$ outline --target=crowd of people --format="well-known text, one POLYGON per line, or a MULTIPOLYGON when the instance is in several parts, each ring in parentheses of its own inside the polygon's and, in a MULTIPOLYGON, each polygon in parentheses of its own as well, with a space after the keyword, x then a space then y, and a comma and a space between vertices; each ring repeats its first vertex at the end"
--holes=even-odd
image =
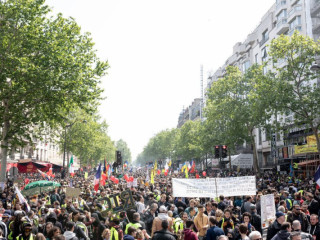
MULTIPOLYGON (((246 196, 207 198, 174 197, 172 190, 172 178, 181 178, 186 176, 180 173, 158 174, 154 175, 154 184, 147 178, 146 169, 142 169, 133 173, 127 173, 136 179, 137 183, 136 187, 130 186, 133 202, 132 207, 116 212, 110 210, 106 197, 128 190, 128 184, 122 176, 118 176, 119 182, 115 183, 109 179, 95 191, 93 183, 94 172, 87 177, 83 172, 78 172, 75 176, 62 179, 56 174, 54 181, 61 183, 61 187, 36 195, 26 196, 28 204, 20 202, 15 189, 15 183, 8 181, 5 185, 0 198, 0 239, 19 240, 140 240, 148 239, 161 240, 262 240, 263 236, 268 240, 299 240, 303 239, 320 240, 319 209, 320 193, 311 178, 293 178, 271 172, 262 174, 256 181, 257 185, 257 194, 253 196, 246 196), (275 220, 269 222, 269 227, 263 230, 261 222, 261 195, 273 194, 275 203, 275 220), (73 187, 81 189, 81 193, 76 197, 67 197, 66 190, 72 181, 73 187)), ((254 175, 250 172, 231 172, 227 171, 217 172, 208 172, 206 177, 233 177, 243 175, 254 175)), ((31 182, 41 180, 41 174, 20 174, 31 182)), ((18 183, 19 189, 23 189, 25 183, 18 183)), ((120 205, 122 200, 117 197, 120 205)), ((195 178, 190 173, 189 178, 195 178)), ((112 205, 118 205, 113 200, 112 205)))

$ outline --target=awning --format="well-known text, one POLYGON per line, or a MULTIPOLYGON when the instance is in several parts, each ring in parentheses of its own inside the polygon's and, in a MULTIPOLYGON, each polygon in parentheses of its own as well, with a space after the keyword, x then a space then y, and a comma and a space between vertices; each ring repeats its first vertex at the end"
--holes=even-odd
POLYGON ((298 163, 298 166, 303 166, 308 165, 314 163, 320 162, 320 159, 316 160, 310 160, 298 163))

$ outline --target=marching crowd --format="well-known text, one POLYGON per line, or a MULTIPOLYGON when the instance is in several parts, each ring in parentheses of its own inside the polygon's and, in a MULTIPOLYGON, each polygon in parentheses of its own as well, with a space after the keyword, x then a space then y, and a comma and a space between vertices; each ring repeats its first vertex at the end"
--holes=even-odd
MULTIPOLYGON (((137 186, 130 189, 134 203, 131 208, 116 212, 108 210, 106 197, 128 190, 127 182, 122 178, 117 185, 109 179, 95 191, 92 177, 86 177, 80 172, 71 178, 60 179, 59 174, 55 177, 54 181, 61 183, 61 187, 36 195, 26 196, 28 204, 20 201, 15 190, 15 184, 9 181, 5 185, 0 197, 0 239, 19 240, 133 240, 153 239, 158 240, 262 240, 264 235, 267 240, 299 240, 303 239, 320 240, 319 209, 320 193, 311 179, 303 178, 289 178, 285 176, 272 173, 267 173, 257 178, 257 194, 253 196, 247 196, 208 198, 174 198, 172 190, 171 178, 181 178, 183 174, 156 175, 152 184, 146 178, 146 171, 141 170, 131 174, 137 181, 137 186), (261 222, 261 195, 273 194, 275 203, 275 220, 269 222, 269 227, 263 230, 261 222), (66 190, 72 180, 73 186, 82 190, 78 197, 67 197, 66 190)), ((254 175, 249 172, 233 172, 225 171, 208 173, 208 177, 231 177, 243 175, 254 175)), ((23 178, 28 178, 31 182, 41 180, 41 174, 25 174, 23 178)), ((24 184, 20 183, 18 187, 22 189, 24 184)), ((117 197, 120 205, 122 200, 117 197)), ((118 204, 113 201, 113 206, 118 204)))

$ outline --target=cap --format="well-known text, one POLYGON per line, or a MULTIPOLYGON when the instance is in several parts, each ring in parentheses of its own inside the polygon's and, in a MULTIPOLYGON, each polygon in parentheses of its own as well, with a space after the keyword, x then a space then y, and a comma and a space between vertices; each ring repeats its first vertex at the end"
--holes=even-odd
POLYGON ((282 212, 277 212, 276 214, 276 218, 278 218, 282 216, 284 216, 286 215, 282 212))
POLYGON ((250 207, 251 210, 256 209, 256 206, 253 204, 251 204, 250 207))
POLYGON ((163 204, 161 207, 160 205, 159 212, 162 213, 167 211, 167 210, 165 206, 163 204))

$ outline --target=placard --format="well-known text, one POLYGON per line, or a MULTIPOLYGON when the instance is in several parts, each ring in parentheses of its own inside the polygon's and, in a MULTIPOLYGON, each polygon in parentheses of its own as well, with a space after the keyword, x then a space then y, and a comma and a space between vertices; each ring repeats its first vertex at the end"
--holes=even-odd
POLYGON ((275 209, 274 195, 273 194, 269 194, 267 195, 262 195, 261 198, 261 220, 262 228, 266 228, 269 226, 269 222, 273 222, 276 219, 275 214, 276 214, 275 209))
POLYGON ((78 188, 67 187, 66 190, 66 197, 79 197, 77 196, 81 195, 81 190, 82 189, 78 188))
POLYGON ((222 195, 226 197, 237 196, 252 195, 256 195, 256 180, 255 176, 246 176, 242 177, 218 178, 194 179, 179 179, 173 178, 172 181, 173 197, 209 197, 214 198, 222 195))
POLYGON ((109 211, 117 212, 122 211, 124 211, 135 207, 135 206, 131 191, 129 190, 127 190, 120 193, 118 193, 111 195, 108 197, 101 198, 96 201, 103 201, 107 203, 106 206, 105 204, 106 210, 103 212, 105 213, 109 211), (121 201, 121 202, 119 201, 120 199, 121 201))

